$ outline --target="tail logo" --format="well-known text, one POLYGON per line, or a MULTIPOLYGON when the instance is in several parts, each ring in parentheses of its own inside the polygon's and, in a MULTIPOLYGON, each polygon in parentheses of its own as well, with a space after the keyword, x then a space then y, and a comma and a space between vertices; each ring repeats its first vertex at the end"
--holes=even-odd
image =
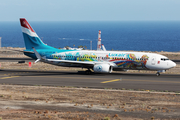
POLYGON ((33 32, 35 32, 26 20, 26 19, 21 18, 20 21, 21 22, 21 26, 30 30, 33 32))
POLYGON ((26 49, 32 49, 33 46, 35 49, 56 49, 43 43, 39 37, 28 22, 27 21, 25 18, 20 18, 20 22, 22 30, 25 43, 26 49))

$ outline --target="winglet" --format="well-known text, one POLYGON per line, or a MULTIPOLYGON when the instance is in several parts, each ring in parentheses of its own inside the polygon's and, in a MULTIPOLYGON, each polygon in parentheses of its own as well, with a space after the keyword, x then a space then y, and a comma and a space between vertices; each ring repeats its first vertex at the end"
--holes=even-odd
POLYGON ((39 53, 38 53, 34 47, 32 47, 37 58, 39 58, 33 63, 36 63, 42 59, 42 58, 39 53))
POLYGON ((104 45, 102 43, 102 47, 103 51, 106 51, 106 49, 104 45))

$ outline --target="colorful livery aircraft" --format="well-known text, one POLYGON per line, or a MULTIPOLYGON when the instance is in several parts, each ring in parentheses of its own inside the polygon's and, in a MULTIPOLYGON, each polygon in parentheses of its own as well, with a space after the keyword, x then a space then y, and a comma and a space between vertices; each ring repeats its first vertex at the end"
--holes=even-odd
POLYGON ((110 73, 114 70, 115 71, 138 70, 150 70, 157 71, 157 76, 159 76, 161 71, 162 72, 163 72, 167 70, 176 66, 176 64, 165 56, 153 53, 137 52, 115 51, 104 51, 82 50, 63 50, 54 48, 43 43, 36 33, 32 28, 25 18, 20 18, 20 21, 26 48, 27 49, 23 51, 25 55, 26 55, 34 59, 36 59, 35 63, 39 61, 55 65, 69 67, 80 67, 89 69, 85 73, 90 74, 92 69, 95 73, 110 73))

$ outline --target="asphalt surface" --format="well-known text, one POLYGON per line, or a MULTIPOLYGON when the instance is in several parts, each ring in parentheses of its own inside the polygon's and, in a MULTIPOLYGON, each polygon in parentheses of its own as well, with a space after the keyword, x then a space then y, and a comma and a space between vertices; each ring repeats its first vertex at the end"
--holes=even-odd
POLYGON ((0 84, 5 84, 26 85, 36 85, 57 86, 67 86, 78 87, 99 88, 104 89, 108 88, 119 89, 123 89, 123 88, 127 89, 142 90, 142 89, 147 90, 170 91, 179 91, 180 93, 180 75, 176 74, 162 74, 158 78, 155 74, 135 73, 121 73, 101 74, 97 74, 85 75, 84 71, 39 71, 23 70, 0 70, 0 84))
POLYGON ((0 62, 19 62, 20 60, 20 62, 24 61, 25 62, 34 62, 35 60, 31 58, 0 58, 0 62))

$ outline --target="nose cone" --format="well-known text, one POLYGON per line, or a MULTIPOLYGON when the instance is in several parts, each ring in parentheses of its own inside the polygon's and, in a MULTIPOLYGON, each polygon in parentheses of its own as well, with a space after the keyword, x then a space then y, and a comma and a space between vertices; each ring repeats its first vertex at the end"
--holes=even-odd
POLYGON ((172 61, 171 62, 170 64, 171 68, 172 68, 176 66, 176 63, 172 61))

